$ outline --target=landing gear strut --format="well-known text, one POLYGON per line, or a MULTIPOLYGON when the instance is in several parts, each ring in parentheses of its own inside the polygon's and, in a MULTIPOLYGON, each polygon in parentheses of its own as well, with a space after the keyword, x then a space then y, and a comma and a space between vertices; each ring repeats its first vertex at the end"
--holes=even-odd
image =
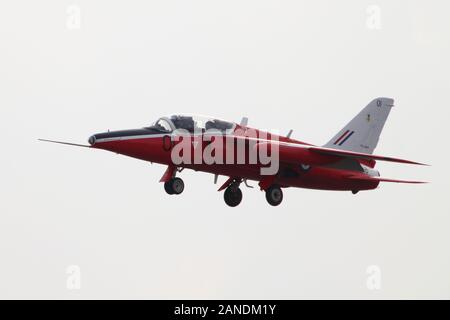
POLYGON ((170 195, 177 195, 181 194, 184 190, 184 183, 182 179, 177 177, 175 177, 164 183, 164 188, 166 192, 170 195))
POLYGON ((239 188, 239 184, 233 183, 225 190, 224 195, 224 199, 226 204, 231 207, 235 207, 239 205, 241 203, 243 195, 241 189, 239 188))
POLYGON ((273 206, 277 206, 282 203, 283 197, 283 193, 280 187, 276 186, 270 186, 266 191, 266 199, 269 204, 273 206))

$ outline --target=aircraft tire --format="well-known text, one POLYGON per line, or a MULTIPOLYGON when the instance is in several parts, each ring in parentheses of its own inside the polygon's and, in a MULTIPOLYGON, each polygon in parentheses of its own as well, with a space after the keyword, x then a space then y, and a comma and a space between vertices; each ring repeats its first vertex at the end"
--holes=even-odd
POLYGON ((164 183, 164 188, 167 194, 172 195, 174 194, 174 192, 172 188, 171 181, 168 181, 164 183))
POLYGON ((225 190, 224 195, 224 199, 226 204, 231 207, 235 207, 239 205, 241 202, 243 197, 241 189, 233 186, 230 186, 225 190))
POLYGON ((181 194, 184 190, 184 183, 182 179, 178 178, 172 178, 172 179, 164 183, 164 188, 167 194, 172 195, 177 195, 181 194))
POLYGON ((178 195, 182 193, 184 190, 184 181, 180 178, 174 178, 170 180, 171 190, 172 191, 174 195, 178 195))
POLYGON ((281 188, 277 186, 272 186, 266 190, 266 199, 269 204, 273 206, 277 206, 282 203, 283 197, 283 193, 281 188))

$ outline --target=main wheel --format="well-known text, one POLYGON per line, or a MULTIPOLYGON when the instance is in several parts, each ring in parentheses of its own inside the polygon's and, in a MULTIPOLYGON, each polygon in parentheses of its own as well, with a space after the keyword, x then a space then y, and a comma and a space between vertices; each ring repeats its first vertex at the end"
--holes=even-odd
POLYGON ((172 188, 171 181, 172 180, 165 182, 164 184, 164 188, 167 194, 172 195, 174 194, 174 192, 172 188))
POLYGON ((224 195, 224 199, 226 204, 231 207, 235 207, 239 205, 241 203, 243 195, 241 189, 237 187, 231 186, 225 190, 224 195))
POLYGON ((181 194, 184 190, 184 183, 182 179, 178 178, 175 177, 168 181, 164 184, 165 191, 170 195, 177 195, 181 194))
POLYGON ((270 205, 275 206, 277 206, 282 202, 283 198, 283 193, 280 187, 276 186, 271 186, 270 188, 266 190, 266 199, 270 205))
POLYGON ((180 178, 174 178, 172 179, 171 180, 171 186, 173 193, 173 194, 177 195, 181 194, 184 190, 184 183, 182 179, 180 178))

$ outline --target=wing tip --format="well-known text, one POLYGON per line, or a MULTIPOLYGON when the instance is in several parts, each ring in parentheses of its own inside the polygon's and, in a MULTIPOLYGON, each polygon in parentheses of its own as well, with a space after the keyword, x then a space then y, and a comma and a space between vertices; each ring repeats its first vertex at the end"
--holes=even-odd
POLYGON ((419 162, 407 160, 407 163, 415 165, 424 166, 431 167, 431 165, 426 163, 419 162))

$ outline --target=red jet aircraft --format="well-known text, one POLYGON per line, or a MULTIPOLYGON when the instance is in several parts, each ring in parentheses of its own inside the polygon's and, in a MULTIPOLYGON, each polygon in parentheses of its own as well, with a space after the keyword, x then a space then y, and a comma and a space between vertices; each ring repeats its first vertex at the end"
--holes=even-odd
POLYGON ((166 192, 171 195, 180 195, 184 189, 184 181, 175 175, 186 168, 215 174, 215 184, 219 175, 228 176, 227 180, 218 190, 223 191, 226 204, 232 207, 239 205, 242 199, 241 182, 248 186, 247 180, 258 181, 260 189, 264 191, 269 205, 278 206, 283 200, 282 188, 292 187, 325 190, 350 191, 354 194, 364 190, 371 190, 377 188, 380 182, 415 183, 425 183, 418 181, 409 181, 381 178, 379 172, 374 169, 377 160, 420 165, 424 164, 411 161, 389 157, 373 155, 386 120, 393 106, 393 98, 377 98, 368 105, 324 146, 320 147, 296 140, 291 138, 292 129, 287 136, 281 136, 248 127, 246 117, 240 124, 209 118, 181 115, 161 118, 151 126, 139 129, 106 132, 93 135, 89 139, 89 145, 84 145, 40 139, 42 141, 106 150, 139 159, 166 165, 167 169, 160 180, 164 185, 166 192), (270 172, 269 163, 272 168, 270 172))

